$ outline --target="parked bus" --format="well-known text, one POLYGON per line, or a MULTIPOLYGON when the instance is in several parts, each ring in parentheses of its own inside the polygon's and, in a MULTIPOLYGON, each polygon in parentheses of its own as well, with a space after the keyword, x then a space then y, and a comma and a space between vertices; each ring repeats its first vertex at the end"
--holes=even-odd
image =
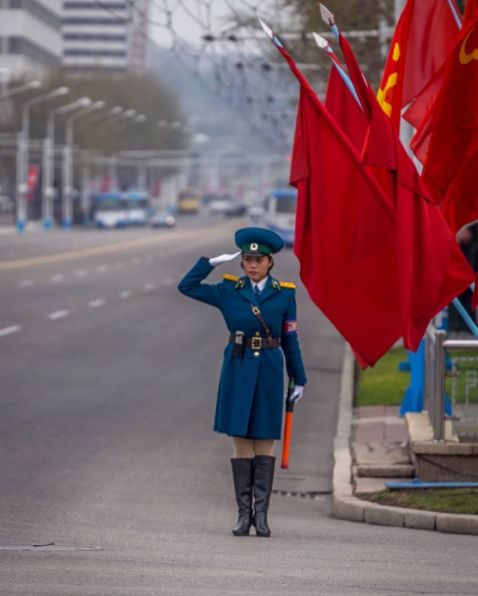
POLYGON ((123 200, 122 192, 101 192, 95 194, 92 199, 92 218, 96 226, 100 228, 113 228, 124 227, 127 223, 127 217, 126 206, 123 200))
POLYGON ((121 191, 99 192, 93 196, 93 220, 96 226, 100 228, 117 228, 134 225, 145 225, 148 220, 150 208, 149 199, 146 193, 135 191, 119 192, 121 191))
POLYGON ((277 233, 282 239, 286 246, 292 246, 294 241, 295 222, 297 197, 297 191, 292 188, 281 188, 273 190, 267 194, 264 200, 264 212, 263 217, 265 226, 277 233))
POLYGON ((145 225, 148 221, 150 210, 150 201, 147 193, 138 191, 126 191, 123 196, 123 200, 126 208, 127 218, 127 225, 145 225))

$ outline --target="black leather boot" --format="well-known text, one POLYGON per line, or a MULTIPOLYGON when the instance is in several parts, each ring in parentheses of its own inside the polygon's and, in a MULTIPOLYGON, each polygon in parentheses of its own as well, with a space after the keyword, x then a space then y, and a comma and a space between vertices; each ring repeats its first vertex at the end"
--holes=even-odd
POLYGON ((260 537, 270 537, 271 531, 267 522, 267 515, 272 489, 274 473, 275 457, 271 456, 262 455, 254 457, 254 523, 256 530, 256 535, 260 537))
POLYGON ((253 523, 252 510, 253 463, 253 460, 249 458, 233 458, 231 460, 234 482, 235 493, 239 516, 237 522, 231 532, 236 536, 247 536, 253 523))

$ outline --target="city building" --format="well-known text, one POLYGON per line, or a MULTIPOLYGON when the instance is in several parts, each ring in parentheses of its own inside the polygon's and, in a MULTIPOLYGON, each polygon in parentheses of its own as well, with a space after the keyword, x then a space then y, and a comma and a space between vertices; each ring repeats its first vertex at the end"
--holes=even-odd
POLYGON ((0 67, 3 81, 20 76, 33 76, 37 78, 52 68, 60 66, 62 59, 62 36, 61 32, 62 10, 62 0, 0 0, 0 67))
POLYGON ((124 0, 81 1, 63 0, 63 65, 70 69, 89 69, 104 68, 112 70, 126 70, 128 63, 128 48, 130 17, 130 3, 124 0))
POLYGON ((70 69, 94 69, 125 70, 130 69, 140 73, 145 71, 149 0, 137 0, 133 2, 126 0, 110 0, 90 1, 63 0, 63 65, 70 69))

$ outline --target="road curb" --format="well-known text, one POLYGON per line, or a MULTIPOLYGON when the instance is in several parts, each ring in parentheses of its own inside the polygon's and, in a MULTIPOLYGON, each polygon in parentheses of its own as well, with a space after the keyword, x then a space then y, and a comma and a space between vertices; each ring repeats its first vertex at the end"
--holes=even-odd
POLYGON ((450 533, 478 535, 478 516, 472 515, 442 513, 394 507, 372 503, 353 496, 351 443, 353 398, 354 390, 354 374, 355 364, 354 357, 349 345, 347 344, 344 352, 339 397, 339 409, 336 436, 334 442, 333 497, 333 515, 339 519, 378 525, 401 527, 413 529, 433 530, 450 533))

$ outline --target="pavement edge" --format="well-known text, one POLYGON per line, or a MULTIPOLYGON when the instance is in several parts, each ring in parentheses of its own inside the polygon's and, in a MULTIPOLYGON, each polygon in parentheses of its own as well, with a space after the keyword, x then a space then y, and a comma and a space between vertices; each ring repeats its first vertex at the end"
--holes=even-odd
POLYGON ((412 529, 435 530, 442 532, 478 535, 478 516, 459 514, 451 514, 379 505, 358 498, 353 495, 351 442, 355 372, 355 360, 350 346, 346 344, 342 366, 339 396, 339 408, 336 434, 334 442, 333 494, 332 511, 335 518, 378 525, 402 527, 412 529))

